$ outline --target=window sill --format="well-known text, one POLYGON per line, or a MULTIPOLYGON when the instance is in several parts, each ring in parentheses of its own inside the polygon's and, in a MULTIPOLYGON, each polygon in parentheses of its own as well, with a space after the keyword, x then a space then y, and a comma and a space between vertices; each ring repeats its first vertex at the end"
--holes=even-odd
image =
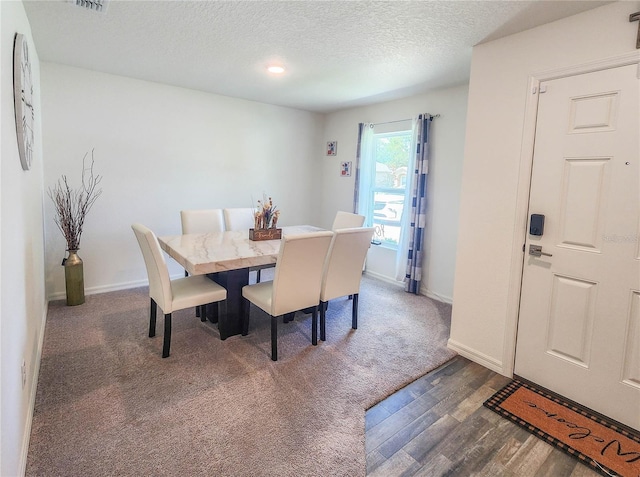
POLYGON ((398 251, 398 247, 384 242, 376 241, 372 241, 372 245, 374 245, 378 247, 396 252, 398 251))

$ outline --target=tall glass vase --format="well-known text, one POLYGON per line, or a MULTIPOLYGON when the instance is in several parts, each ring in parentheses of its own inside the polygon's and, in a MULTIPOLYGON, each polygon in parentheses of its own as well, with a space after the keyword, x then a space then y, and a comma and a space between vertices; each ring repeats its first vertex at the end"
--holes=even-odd
POLYGON ((68 256, 64 261, 66 292, 66 302, 68 306, 73 306, 83 304, 85 301, 84 290, 83 267, 83 261, 77 254, 78 250, 68 250, 68 256))

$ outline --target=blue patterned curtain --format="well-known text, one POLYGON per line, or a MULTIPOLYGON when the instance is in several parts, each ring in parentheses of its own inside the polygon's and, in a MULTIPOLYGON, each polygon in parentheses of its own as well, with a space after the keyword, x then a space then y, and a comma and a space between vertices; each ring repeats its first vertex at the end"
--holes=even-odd
POLYGON ((422 276, 423 242, 426 220, 426 190, 429 154, 429 136, 430 124, 433 117, 429 114, 420 114, 418 118, 415 141, 416 147, 415 168, 411 179, 412 191, 410 226, 408 230, 409 242, 405 280, 405 291, 419 295, 422 276))

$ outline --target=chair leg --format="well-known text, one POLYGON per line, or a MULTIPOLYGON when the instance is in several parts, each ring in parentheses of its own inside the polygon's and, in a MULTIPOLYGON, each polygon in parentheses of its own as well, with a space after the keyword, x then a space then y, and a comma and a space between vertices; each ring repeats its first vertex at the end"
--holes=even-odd
POLYGON ((271 318, 271 359, 276 362, 278 358, 277 353, 277 317, 273 316, 271 318))
POLYGON ((152 299, 150 299, 150 316, 149 333, 149 337, 154 337, 156 333, 156 322, 157 306, 156 302, 152 299))
POLYGON ((242 328, 242 333, 241 331, 242 336, 246 336, 248 334, 250 314, 250 301, 243 297, 242 306, 241 316, 242 328))
POLYGON ((354 294, 353 296, 352 311, 352 329, 357 329, 358 308, 358 294, 354 294))
POLYGON ((166 359, 169 355, 170 350, 171 334, 171 313, 164 315, 164 333, 163 350, 162 357, 166 359))
POLYGON ((326 318, 327 302, 325 302, 321 301, 319 305, 320 313, 320 340, 325 341, 326 341, 326 318))
POLYGON ((207 319, 207 305, 200 305, 196 307, 196 316, 200 318, 201 322, 205 322, 207 319))
MULTIPOLYGON (((204 316, 201 312, 201 308, 200 306, 196 306, 195 311, 196 313, 196 317, 200 317, 202 322, 206 320, 202 318, 204 316)), ((188 273, 185 269, 185 277, 188 277, 188 273)))
MULTIPOLYGON (((195 310, 196 314, 196 317, 200 317, 201 319, 201 321, 205 321, 206 317, 205 316, 202 312, 202 310, 200 306, 196 306, 195 310), (205 317, 205 319, 202 318, 205 317)), ((189 275, 186 269, 184 273, 186 278, 187 277, 190 276, 189 275)))
POLYGON ((312 312, 312 343, 314 346, 317 345, 318 337, 318 307, 314 305, 312 312))

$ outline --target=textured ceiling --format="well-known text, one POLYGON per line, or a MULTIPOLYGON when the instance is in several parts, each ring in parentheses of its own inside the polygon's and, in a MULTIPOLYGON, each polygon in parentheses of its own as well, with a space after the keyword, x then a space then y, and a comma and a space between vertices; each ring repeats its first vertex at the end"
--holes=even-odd
POLYGON ((133 1, 110 0, 105 14, 86 11, 65 0, 25 0, 24 4, 31 26, 37 51, 41 60, 230 96, 312 111, 324 112, 398 98, 468 81, 472 46, 477 44, 524 30, 608 3, 604 1, 321 1, 133 1), (281 62, 288 69, 282 77, 266 75, 265 67, 272 61, 281 62))

